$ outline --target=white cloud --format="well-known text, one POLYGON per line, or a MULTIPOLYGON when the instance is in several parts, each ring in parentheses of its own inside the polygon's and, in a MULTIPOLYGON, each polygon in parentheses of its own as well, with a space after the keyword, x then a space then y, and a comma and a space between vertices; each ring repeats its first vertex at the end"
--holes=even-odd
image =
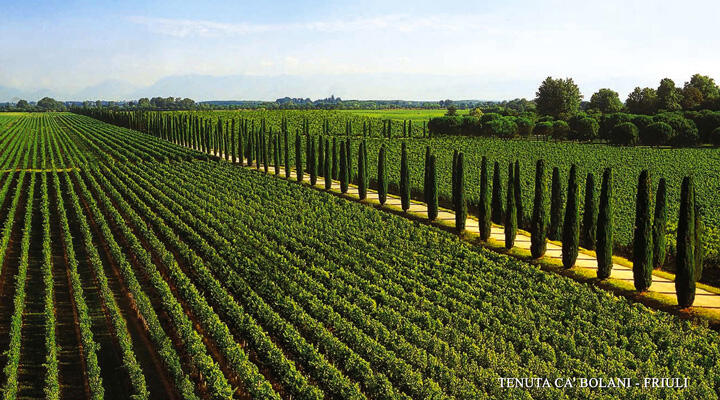
POLYGON ((347 32, 378 31, 412 32, 421 31, 469 32, 482 29, 482 16, 462 15, 415 16, 400 14, 350 20, 320 21, 277 24, 240 23, 224 23, 206 20, 176 19, 136 16, 128 17, 130 22, 147 27, 152 32, 177 37, 203 37, 236 36, 260 33, 298 31, 329 33, 347 32))

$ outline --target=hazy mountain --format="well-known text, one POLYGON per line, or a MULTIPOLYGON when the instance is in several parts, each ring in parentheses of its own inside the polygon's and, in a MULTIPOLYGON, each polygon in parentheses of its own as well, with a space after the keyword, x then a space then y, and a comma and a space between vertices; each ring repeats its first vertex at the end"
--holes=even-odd
POLYGON ((421 74, 339 74, 335 75, 280 75, 270 76, 236 75, 224 76, 190 75, 164 77, 148 87, 137 87, 128 82, 119 80, 108 80, 73 93, 56 93, 46 89, 28 92, 0 86, 0 102, 20 98, 35 102, 46 95, 61 100, 135 100, 142 97, 188 97, 197 101, 216 100, 274 100, 281 97, 324 98, 332 95, 346 99, 379 99, 430 100, 470 98, 503 99, 500 93, 516 92, 521 93, 537 86, 537 81, 513 81, 501 82, 481 76, 452 76, 421 74))

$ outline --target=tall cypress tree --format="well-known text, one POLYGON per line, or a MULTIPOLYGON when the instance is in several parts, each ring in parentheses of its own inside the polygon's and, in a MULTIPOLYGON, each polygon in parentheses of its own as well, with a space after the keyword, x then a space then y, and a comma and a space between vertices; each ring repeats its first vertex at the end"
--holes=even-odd
POLYGON ((676 273, 675 286, 679 306, 684 308, 689 307, 694 303, 696 285, 695 272, 695 214, 694 183, 692 177, 685 177, 682 184, 680 209, 678 221, 677 240, 676 273))
POLYGON ((279 136, 274 134, 273 138, 274 158, 274 166, 275 170, 274 173, 275 175, 279 175, 280 169, 280 164, 279 143, 279 136))
POLYGON ((428 182, 429 190, 427 207, 428 211, 428 219, 432 221, 436 219, 438 215, 438 192, 437 187, 436 164, 436 160, 435 155, 431 155, 428 164, 428 182))
POLYGON ((342 193, 346 193, 348 189, 349 184, 348 173, 348 164, 346 160, 346 147, 342 141, 340 144, 340 155, 339 159, 340 163, 340 169, 339 174, 341 190, 342 193))
POLYGON ((661 178, 659 182, 656 196, 656 200, 654 212, 653 228, 653 235, 652 239, 653 243, 653 268, 660 268, 665 263, 666 253, 667 216, 667 204, 666 182, 664 178, 661 178))
POLYGON ((517 227, 523 227, 525 222, 525 216, 524 209, 522 201, 522 191, 521 182, 520 165, 517 159, 514 166, 514 187, 515 205, 517 213, 517 227))
POLYGON ((461 151, 457 156, 456 175, 456 200, 455 209, 456 229, 461 233, 465 228, 467 216, 467 207, 465 191, 464 155, 461 151))
POLYGON ((310 151, 308 155, 308 166, 310 177, 310 185, 315 186, 317 182, 317 163, 316 150, 315 139, 309 136, 310 138, 310 151))
POLYGON ((387 180, 386 161, 386 151, 384 143, 380 149, 378 155, 378 165, 377 169, 378 175, 378 200, 382 206, 386 201, 387 197, 388 184, 387 180))
POLYGON ((324 167, 323 170, 324 182, 324 186, 326 190, 331 189, 332 185, 332 181, 330 161, 330 154, 329 139, 325 139, 324 167))
POLYGON ((457 166, 458 150, 453 150, 452 170, 451 179, 452 184, 451 197, 451 203, 455 209, 457 202, 457 166))
POLYGON ((695 282, 700 281, 702 276, 704 259, 704 250, 703 243, 704 225, 702 221, 702 215, 700 206, 697 197, 697 195, 694 191, 693 196, 694 206, 694 252, 694 264, 695 272, 694 270, 695 282))
POLYGON ((650 211, 651 203, 651 184, 648 170, 643 170, 639 176, 636 203, 635 225, 633 243, 633 270, 634 282, 636 290, 641 292, 647 290, 650 286, 652 282, 652 262, 653 258, 652 253, 652 234, 651 230, 652 216, 650 211))
POLYGON ((562 259, 564 268, 570 268, 574 265, 578 255, 579 247, 579 218, 578 195, 578 186, 576 174, 576 166, 572 165, 568 184, 567 199, 562 237, 562 259))
POLYGON ((549 236, 549 240, 560 240, 562 236, 563 213, 562 185, 560 179, 559 168, 555 167, 552 174, 550 223, 549 236))
POLYGON ((597 217, 598 208, 595 193, 594 175, 592 173, 588 173, 586 180, 584 209, 582 226, 581 227, 581 244, 585 249, 594 250, 596 245, 597 217))
POLYGON ((269 170, 269 145, 267 142, 267 136, 263 133, 261 143, 262 141, 262 147, 264 166, 264 172, 267 174, 269 170))
POLYGON ((264 136, 259 130, 256 134, 255 142, 256 146, 256 169, 259 170, 261 166, 261 164, 263 160, 263 140, 264 136))
POLYGON ((431 154, 430 146, 426 146, 424 169, 424 184, 423 188, 424 188, 424 201, 427 205, 429 202, 429 161, 431 154))
POLYGON ((324 159, 325 157, 324 140, 322 136, 318 138, 317 165, 318 163, 317 170, 317 175, 320 176, 324 176, 324 159))
POLYGON ((230 138, 231 146, 231 156, 232 162, 233 164, 237 162, 236 143, 235 123, 235 119, 232 120, 231 131, 231 140, 230 138))
MULTIPOLYGON (((286 126, 285 125, 284 134, 284 156, 285 176, 288 180, 289 179, 291 175, 290 165, 289 152, 289 134, 286 126)), ((286 120, 285 123, 286 125, 286 120)))
POLYGON ((363 143, 361 142, 359 146, 358 155, 358 192, 360 200, 366 199, 367 195, 366 178, 365 153, 363 150, 363 143))
POLYGON ((505 249, 511 249, 514 245, 517 230, 517 220, 518 222, 517 211, 515 202, 516 200, 514 191, 515 189, 515 183, 513 166, 510 162, 508 171, 507 194, 506 200, 505 219, 504 233, 505 235, 505 249))
POLYGON ((409 172, 409 168, 407 154, 407 150, 406 143, 402 142, 401 155, 400 180, 400 188, 401 202, 403 211, 407 211, 410 206, 410 189, 409 172))
POLYGON ((533 258, 540 258, 545 254, 547 246, 546 217, 546 207, 545 202, 546 192, 545 169, 544 160, 541 159, 536 162, 535 186, 532 221, 531 224, 531 253, 533 258))
POLYGON ((596 254, 598 266, 597 277, 602 280, 610 277, 613 264, 612 258, 613 250, 613 211, 612 188, 612 169, 606 168, 604 172, 600 197, 599 212, 597 223, 596 248, 596 254))
POLYGON ((352 155, 351 140, 349 137, 346 141, 346 152, 347 172, 348 182, 349 184, 353 182, 354 182, 355 173, 354 173, 352 165, 352 155))
POLYGON ((311 153, 311 143, 312 139, 310 135, 306 135, 305 152, 306 159, 305 166, 306 171, 311 175, 312 175, 311 168, 311 158, 312 160, 311 153))
POLYGON ((492 222, 499 224, 504 224, 503 217, 504 212, 503 209, 503 205, 502 186, 500 174, 500 167, 498 162, 494 162, 494 167, 493 182, 491 207, 492 211, 492 222))
POLYGON ((489 181, 488 161, 486 156, 483 156, 481 163, 481 173, 480 196, 478 208, 479 230, 480 237, 483 241, 487 241, 489 239, 491 232, 491 216, 492 212, 491 207, 491 200, 489 181))
POLYGON ((337 138, 333 137, 332 146, 332 179, 337 180, 338 180, 339 176, 338 177, 339 172, 338 163, 338 155, 337 150, 336 139, 337 138))
POLYGON ((296 130, 295 151, 296 175, 297 181, 302 182, 304 178, 303 166, 302 157, 302 150, 301 139, 300 135, 296 130))

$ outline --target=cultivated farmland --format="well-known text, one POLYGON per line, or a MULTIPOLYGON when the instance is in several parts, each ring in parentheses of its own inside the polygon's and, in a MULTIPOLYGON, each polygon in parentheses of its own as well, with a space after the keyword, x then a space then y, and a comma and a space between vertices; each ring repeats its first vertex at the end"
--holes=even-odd
POLYGON ((717 333, 519 261, 460 241, 456 235, 227 162, 146 134, 70 113, 36 116, 20 115, 0 118, 0 215, 2 226, 0 285, 0 344, 4 398, 343 398, 460 399, 495 398, 636 398, 713 398, 718 389, 720 357, 717 333), (498 378, 509 376, 577 377, 582 376, 642 378, 648 376, 689 377, 690 385, 684 390, 611 389, 600 391, 580 388, 531 391, 499 387, 498 378))

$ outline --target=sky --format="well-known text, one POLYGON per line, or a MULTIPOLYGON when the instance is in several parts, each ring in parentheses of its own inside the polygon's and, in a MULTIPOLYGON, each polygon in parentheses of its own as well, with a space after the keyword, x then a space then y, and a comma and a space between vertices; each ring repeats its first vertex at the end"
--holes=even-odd
POLYGON ((659 1, 607 0, 600 2, 570 1, 474 1, 458 2, 386 0, 342 1, 197 1, 18 1, 0 0, 0 101, 51 93, 58 99, 77 100, 100 98, 115 100, 138 95, 192 97, 197 100, 226 99, 272 100, 282 96, 319 98, 333 94, 342 98, 436 100, 445 98, 499 100, 533 96, 544 77, 573 77, 587 100, 596 89, 608 87, 618 91, 623 99, 636 86, 657 87, 660 78, 670 77, 680 86, 694 73, 703 73, 720 81, 720 36, 717 32, 720 1, 659 1))

